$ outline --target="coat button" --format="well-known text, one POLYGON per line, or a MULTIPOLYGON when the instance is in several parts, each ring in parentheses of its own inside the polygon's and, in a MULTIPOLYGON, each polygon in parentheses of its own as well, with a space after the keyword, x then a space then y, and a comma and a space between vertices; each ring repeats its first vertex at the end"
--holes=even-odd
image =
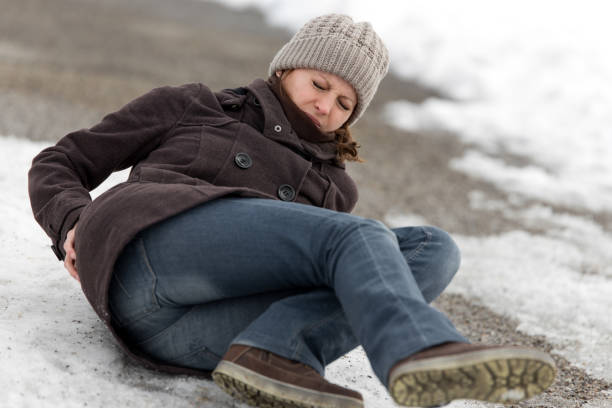
POLYGON ((279 125, 275 125, 274 127, 274 131, 278 133, 280 133, 282 131, 282 127, 279 125))
POLYGON ((287 184, 282 184, 278 189, 278 195, 281 200, 286 201, 293 201, 296 195, 295 191, 293 187, 287 184))
POLYGON ((250 156, 246 153, 241 152, 236 154, 235 158, 235 162, 237 166, 243 169, 247 169, 251 167, 253 163, 253 162, 250 156))
POLYGON ((236 104, 233 104, 228 107, 230 111, 236 111, 240 109, 240 105, 236 104))

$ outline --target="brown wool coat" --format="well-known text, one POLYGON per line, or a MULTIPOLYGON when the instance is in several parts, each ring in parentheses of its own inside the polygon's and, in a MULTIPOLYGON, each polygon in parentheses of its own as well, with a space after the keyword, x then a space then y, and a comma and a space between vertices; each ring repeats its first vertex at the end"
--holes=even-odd
POLYGON ((97 126, 68 134, 55 145, 44 150, 34 158, 29 174, 29 193, 35 218, 52 240, 52 248, 60 260, 64 256, 63 245, 67 232, 78 222, 76 237, 77 266, 83 291, 96 312, 111 330, 128 353, 149 367, 177 373, 206 374, 198 371, 164 365, 149 359, 128 348, 112 329, 107 301, 107 291, 114 264, 122 249, 141 230, 162 220, 206 202, 227 195, 275 199, 292 197, 279 192, 279 186, 290 185, 296 193, 293 201, 350 213, 357 201, 357 189, 341 164, 336 164, 334 143, 311 143, 299 137, 293 130, 278 99, 265 81, 258 79, 247 87, 213 93, 202 84, 157 88, 107 116, 97 126), (132 167, 128 180, 108 190, 92 202, 89 193, 113 172, 132 167), (248 169, 236 157, 238 153, 246 153, 253 161, 248 169))

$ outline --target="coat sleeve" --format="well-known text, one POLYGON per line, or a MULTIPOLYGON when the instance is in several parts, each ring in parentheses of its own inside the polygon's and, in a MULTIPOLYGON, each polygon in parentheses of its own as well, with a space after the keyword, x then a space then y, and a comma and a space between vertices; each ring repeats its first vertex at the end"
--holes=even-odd
POLYGON ((113 172, 130 167, 149 154, 176 124, 192 101, 201 91, 202 86, 198 84, 190 84, 179 87, 167 87, 157 88, 129 103, 118 111, 104 117, 100 123, 89 129, 84 129, 73 132, 60 139, 56 145, 45 149, 34 158, 28 174, 28 186, 31 205, 35 218, 52 241, 52 248, 59 260, 65 256, 63 245, 67 233, 76 223, 83 208, 91 202, 89 192, 98 186, 113 172))

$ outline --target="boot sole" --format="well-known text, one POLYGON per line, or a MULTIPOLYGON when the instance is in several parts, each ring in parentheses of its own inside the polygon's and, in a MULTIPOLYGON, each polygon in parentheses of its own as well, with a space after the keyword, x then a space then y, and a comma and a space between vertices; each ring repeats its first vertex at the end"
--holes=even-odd
POLYGON ((401 405, 427 407, 444 405, 456 399, 467 399, 501 403, 512 403, 527 399, 542 392, 553 383, 555 376, 555 364, 548 354, 534 350, 503 348, 477 351, 408 362, 395 369, 390 379, 390 392, 395 402, 401 405))
POLYGON ((213 380, 218 386, 233 397, 252 406, 266 408, 363 408, 363 402, 354 398, 316 391, 269 378, 236 364, 226 361, 221 361, 212 373, 213 380))

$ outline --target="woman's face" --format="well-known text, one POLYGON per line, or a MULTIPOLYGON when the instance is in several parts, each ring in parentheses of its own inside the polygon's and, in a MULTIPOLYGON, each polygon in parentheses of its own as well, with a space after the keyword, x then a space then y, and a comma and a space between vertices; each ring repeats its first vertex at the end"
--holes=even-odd
MULTIPOLYGON (((350 117, 357 102, 357 96, 352 86, 345 80, 334 74, 312 69, 294 69, 284 76, 282 81, 284 90, 295 104, 306 113, 320 130, 326 133, 335 131, 343 125, 350 117)), ((280 76, 280 70, 276 74, 280 76)))

